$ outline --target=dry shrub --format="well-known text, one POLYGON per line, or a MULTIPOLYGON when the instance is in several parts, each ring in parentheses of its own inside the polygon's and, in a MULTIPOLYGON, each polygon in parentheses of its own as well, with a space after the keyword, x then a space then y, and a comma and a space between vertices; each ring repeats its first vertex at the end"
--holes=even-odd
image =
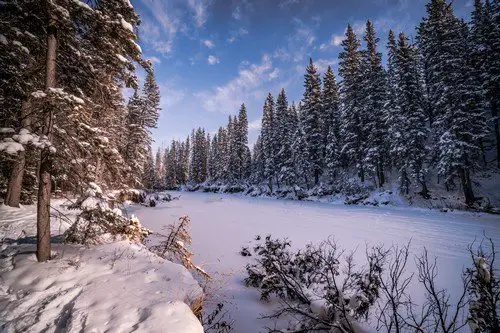
POLYGON ((192 239, 189 233, 190 220, 188 216, 181 216, 177 222, 171 225, 167 226, 168 235, 155 234, 162 239, 159 244, 151 247, 150 250, 161 257, 174 262, 180 262, 183 266, 196 272, 202 276, 205 280, 209 280, 212 278, 203 269, 192 262, 193 253, 190 251, 189 246, 192 242, 192 239))

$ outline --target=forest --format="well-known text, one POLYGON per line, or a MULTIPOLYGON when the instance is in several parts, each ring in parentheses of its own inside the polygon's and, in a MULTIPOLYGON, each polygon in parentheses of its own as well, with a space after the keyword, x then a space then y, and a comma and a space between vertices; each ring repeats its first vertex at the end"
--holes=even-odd
MULTIPOLYGON (((152 135, 159 123, 163 105, 160 91, 163 73, 157 70, 159 60, 142 53, 140 2, 125 0, 1 0, 0 9, 0 332, 231 332, 323 332, 362 333, 375 330, 386 332, 495 332, 499 331, 500 286, 495 246, 500 240, 500 98, 500 0, 474 0, 468 20, 455 13, 453 1, 429 0, 414 35, 390 30, 387 45, 381 45, 378 27, 368 19, 361 34, 350 24, 346 27, 338 60, 322 73, 309 53, 303 80, 303 95, 293 102, 284 88, 269 92, 263 101, 258 139, 249 143, 248 102, 244 100, 227 122, 215 130, 201 126, 165 145, 152 135), (233 194, 290 199, 245 198, 233 194)), ((191 0, 184 3, 194 10, 197 29, 204 25, 201 7, 191 0)), ((197 47, 215 48, 211 40, 196 40, 197 47)), ((210 55, 205 66, 223 65, 210 55)), ((239 21, 242 12, 231 15, 239 21)))
POLYGON ((159 148, 155 156, 150 156, 146 166, 145 187, 175 189, 187 184, 190 189, 202 188, 208 191, 253 192, 282 196, 303 197, 310 193, 325 195, 339 192, 344 194, 379 188, 396 183, 404 196, 414 192, 428 200, 434 187, 447 192, 459 192, 467 206, 488 206, 486 199, 475 195, 475 177, 488 177, 497 173, 500 166, 500 134, 498 121, 500 52, 499 3, 476 1, 469 23, 453 14, 453 4, 442 1, 430 1, 427 5, 427 14, 416 28, 416 40, 412 41, 402 32, 389 31, 385 67, 375 25, 367 20, 364 35, 358 37, 348 24, 339 57, 338 79, 330 66, 325 73, 319 73, 312 59, 305 70, 303 98, 297 103, 289 103, 285 90, 269 94, 263 103, 261 132, 252 149, 248 148, 248 123, 246 107, 243 103, 237 115, 229 116, 228 124, 211 133, 202 127, 196 129, 184 140, 175 140, 164 150, 159 148))

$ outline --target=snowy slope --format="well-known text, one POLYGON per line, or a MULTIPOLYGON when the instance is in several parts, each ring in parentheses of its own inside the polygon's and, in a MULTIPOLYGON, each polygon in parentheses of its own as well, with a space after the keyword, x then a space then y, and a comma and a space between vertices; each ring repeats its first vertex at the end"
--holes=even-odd
MULTIPOLYGON (((143 246, 124 241, 87 248, 82 246, 63 244, 53 244, 55 259, 45 263, 36 263, 33 227, 35 223, 34 207, 10 208, 1 206, 0 211, 0 231, 4 242, 1 247, 0 260, 0 332, 56 332, 60 331, 77 332, 141 332, 196 333, 203 332, 201 325, 190 309, 190 304, 203 296, 203 291, 197 282, 183 266, 164 260, 151 253, 143 246)), ((53 220, 53 236, 58 234, 57 222, 53 220)), ((65 211, 59 204, 58 209, 65 211)))
MULTIPOLYGON (((130 211, 139 216, 145 226, 159 232, 162 226, 185 214, 189 215, 192 222, 191 233, 193 240, 192 248, 195 255, 193 261, 202 266, 218 281, 214 296, 224 298, 235 321, 235 332, 242 333, 265 332, 264 326, 273 327, 273 323, 259 318, 273 309, 273 303, 261 303, 257 290, 243 286, 243 280, 246 275, 244 266, 253 259, 240 256, 239 252, 242 246, 248 246, 255 235, 271 234, 276 237, 289 237, 294 247, 301 247, 310 242, 318 242, 333 235, 339 245, 349 250, 357 249, 358 262, 364 254, 365 244, 404 244, 412 239, 413 255, 419 254, 424 246, 428 248, 430 255, 438 257, 439 269, 438 284, 452 291, 458 290, 462 268, 471 263, 465 246, 475 240, 480 240, 484 233, 500 245, 500 216, 462 212, 444 213, 429 209, 391 206, 377 207, 350 206, 322 203, 243 197, 226 194, 217 194, 180 192, 171 194, 181 199, 167 203, 162 203, 155 208, 131 207, 130 211)), ((415 301, 423 296, 422 289, 413 287, 412 291, 415 301)), ((409 270, 415 269, 414 262, 410 260, 409 270)))

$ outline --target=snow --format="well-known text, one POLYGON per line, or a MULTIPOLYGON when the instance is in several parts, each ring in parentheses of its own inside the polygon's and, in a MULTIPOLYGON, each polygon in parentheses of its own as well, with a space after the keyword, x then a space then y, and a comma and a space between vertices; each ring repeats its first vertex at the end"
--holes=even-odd
POLYGON ((59 95, 59 97, 71 102, 78 104, 84 104, 84 100, 72 94, 68 93, 63 90, 63 88, 49 88, 49 91, 58 95, 59 95))
POLYGON ((4 140, 0 142, 0 152, 4 152, 10 155, 16 155, 20 152, 24 151, 24 149, 23 145, 19 143, 12 140, 12 138, 5 138, 4 140))
MULTIPOLYGON (((23 206, 16 208, 0 205, 0 239, 5 241, 0 249, 0 325, 2 332, 26 331, 33 332, 130 332, 133 327, 134 332, 203 333, 203 328, 189 306, 203 297, 202 289, 186 268, 161 258, 148 251, 145 246, 123 241, 88 247, 61 243, 55 238, 52 245, 54 259, 44 263, 36 263, 34 236, 36 229, 36 206, 23 206)), ((51 234, 56 237, 69 227, 63 218, 52 217, 51 234)), ((76 211, 66 209, 68 202, 54 199, 51 205, 74 220, 76 211)), ((93 190, 98 192, 98 186, 94 183, 93 190)))
POLYGON ((142 53, 142 49, 135 41, 131 40, 130 40, 131 42, 138 51, 140 53, 142 53))
POLYGON ((135 32, 133 30, 133 28, 132 24, 131 24, 122 17, 120 19, 120 23, 122 27, 126 30, 130 31, 131 33, 135 32))
POLYGON ((28 54, 30 53, 28 49, 27 47, 26 49, 26 47, 22 45, 22 43, 16 40, 15 40, 11 43, 17 46, 23 50, 23 52, 27 53, 28 54))
POLYGON ((128 0, 123 0, 123 1, 127 7, 128 6, 129 8, 133 8, 133 7, 130 1, 128 0))
POLYGON ((16 131, 12 128, 0 128, 0 134, 8 134, 13 133, 16 131))
POLYGON ((34 98, 41 98, 46 97, 46 93, 40 90, 38 90, 36 91, 31 94, 34 98))
MULTIPOLYGON (((472 265, 466 246, 476 239, 481 239, 484 234, 500 245, 500 216, 465 212, 444 213, 434 210, 421 208, 386 206, 381 207, 347 206, 343 204, 281 200, 269 198, 251 198, 237 195, 190 192, 168 192, 181 199, 168 203, 160 203, 154 208, 131 206, 127 210, 139 217, 143 225, 151 230, 159 232, 164 225, 183 215, 188 215, 191 220, 192 249, 194 253, 193 262, 200 264, 221 285, 215 297, 225 300, 229 312, 235 321, 234 331, 241 333, 262 332, 264 326, 273 327, 273 322, 260 318, 274 309, 273 302, 265 303, 260 301, 258 291, 244 286, 243 280, 246 275, 244 267, 254 257, 242 257, 239 252, 243 246, 248 246, 257 234, 263 235, 271 234, 275 237, 288 237, 296 249, 310 242, 319 242, 333 235, 338 245, 349 250, 357 249, 355 259, 361 263, 365 244, 385 244, 386 248, 394 244, 404 245, 411 240, 412 255, 419 255, 425 245, 432 257, 437 255, 439 267, 438 285, 456 293, 461 285, 461 269, 472 265)), ((412 295, 417 303, 424 293, 412 285, 412 295)), ((311 305, 319 314, 322 310, 322 305, 316 302, 311 305)), ((410 258, 408 270, 413 272, 416 264, 410 258)))
POLYGON ((125 57, 120 54, 116 54, 116 56, 120 61, 124 63, 128 63, 129 62, 125 57))
POLYGON ((80 0, 73 0, 73 4, 74 3, 79 6, 85 10, 89 11, 93 11, 93 9, 85 3, 80 0))

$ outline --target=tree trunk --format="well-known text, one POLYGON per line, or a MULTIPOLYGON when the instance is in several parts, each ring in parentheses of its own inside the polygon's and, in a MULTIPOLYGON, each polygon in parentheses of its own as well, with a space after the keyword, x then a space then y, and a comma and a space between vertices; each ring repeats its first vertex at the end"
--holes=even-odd
MULTIPOLYGON (((47 146, 41 153, 39 175, 39 184, 37 208, 37 258, 39 262, 50 260, 51 249, 50 236, 50 206, 51 184, 52 158, 50 150, 47 146)), ((56 76, 56 55, 57 39, 56 35, 57 31, 54 20, 50 21, 47 33, 46 76, 46 91, 55 86, 56 76)), ((48 111, 45 116, 45 120, 43 128, 43 134, 47 136, 48 140, 52 142, 53 112, 52 106, 48 105, 48 111)))
POLYGON ((471 180, 470 179, 470 175, 468 171, 463 169, 460 169, 460 176, 466 204, 470 207, 474 202, 474 196, 472 188, 471 180))
POLYGON ((382 188, 385 183, 385 177, 383 168, 383 164, 377 161, 376 172, 378 180, 378 187, 381 188, 382 188))
MULTIPOLYGON (((18 154, 17 159, 14 164, 12 169, 10 178, 9 180, 5 204, 12 207, 19 207, 22 185, 23 178, 26 159, 26 151, 23 151, 18 154)), ((30 124, 29 117, 29 102, 26 98, 22 103, 21 110, 21 128, 29 128, 30 124)))

